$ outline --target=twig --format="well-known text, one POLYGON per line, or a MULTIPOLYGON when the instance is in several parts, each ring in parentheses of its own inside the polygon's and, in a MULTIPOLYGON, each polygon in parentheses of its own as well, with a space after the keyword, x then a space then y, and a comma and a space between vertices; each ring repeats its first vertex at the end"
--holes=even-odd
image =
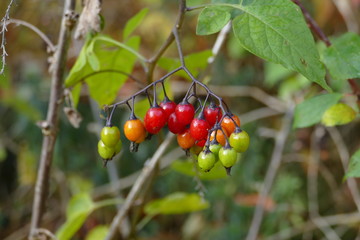
POLYGON ((40 30, 40 29, 33 25, 28 22, 21 20, 12 18, 7 21, 7 25, 12 23, 18 26, 20 25, 28 28, 37 34, 47 45, 49 49, 48 49, 51 53, 55 52, 55 47, 51 40, 45 35, 45 33, 40 30))
POLYGON ((282 155, 283 153, 287 138, 291 128, 291 124, 293 116, 293 106, 291 106, 286 114, 283 119, 282 126, 279 133, 275 139, 275 145, 267 172, 264 181, 262 189, 258 200, 256 206, 255 211, 246 240, 256 240, 259 230, 264 214, 264 207, 266 199, 274 182, 277 172, 281 164, 282 155))
POLYGON ((119 226, 122 222, 140 193, 142 189, 142 187, 149 178, 160 160, 166 149, 170 144, 175 135, 169 133, 165 139, 159 147, 151 159, 146 162, 139 177, 137 178, 122 207, 118 212, 112 222, 109 230, 105 240, 109 240, 114 239, 119 226))
POLYGON ((322 217, 321 217, 319 213, 318 198, 318 186, 317 181, 318 183, 319 162, 320 154, 319 143, 320 139, 324 136, 324 130, 321 126, 316 127, 311 140, 311 152, 310 159, 308 165, 307 185, 308 195, 308 202, 310 218, 319 229, 323 232, 327 239, 332 240, 340 240, 339 236, 336 233, 331 227, 329 223, 322 217))
MULTIPOLYGON (((350 155, 345 143, 338 129, 336 128, 326 128, 329 133, 335 145, 341 160, 344 171, 346 172, 348 167, 350 155)), ((354 178, 348 178, 346 181, 347 184, 358 211, 360 214, 360 195, 358 186, 354 178)))
POLYGON ((7 21, 9 20, 10 16, 10 10, 14 0, 10 0, 10 2, 8 5, 4 16, 1 20, 1 28, 0 32, 1 38, 1 43, 0 48, 2 51, 1 58, 2 56, 2 61, 1 65, 0 74, 3 74, 4 72, 5 67, 6 63, 6 58, 8 55, 5 47, 6 43, 5 32, 7 32, 7 21))
POLYGON ((74 18, 75 0, 66 0, 62 20, 56 52, 54 54, 54 61, 53 65, 51 89, 46 122, 47 128, 42 129, 44 137, 43 138, 42 148, 39 166, 35 188, 35 192, 32 211, 32 215, 30 233, 29 239, 35 239, 36 237, 37 230, 41 222, 44 209, 44 205, 49 183, 50 171, 57 132, 61 102, 63 95, 63 77, 68 47, 71 35, 70 36, 71 30, 74 24, 74 18))

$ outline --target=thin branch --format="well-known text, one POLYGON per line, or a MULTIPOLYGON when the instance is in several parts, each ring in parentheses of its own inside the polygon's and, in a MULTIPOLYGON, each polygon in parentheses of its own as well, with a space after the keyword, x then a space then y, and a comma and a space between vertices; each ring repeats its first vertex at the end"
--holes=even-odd
POLYGON ((113 220, 105 240, 109 240, 114 239, 118 229, 118 227, 122 222, 136 200, 142 190, 142 187, 146 182, 152 174, 166 149, 170 144, 174 137, 170 132, 165 139, 159 147, 155 153, 152 158, 145 163, 140 176, 136 180, 123 205, 113 220))
POLYGON ((7 21, 7 25, 12 23, 16 25, 17 26, 23 26, 28 28, 37 34, 47 45, 49 49, 49 52, 55 52, 55 47, 51 40, 45 35, 45 33, 40 30, 40 29, 33 25, 28 22, 21 20, 12 18, 7 21))
POLYGON ((29 239, 36 239, 37 231, 41 222, 44 210, 45 201, 48 189, 51 165, 52 161, 54 148, 56 140, 58 127, 60 107, 61 107, 61 100, 63 97, 63 78, 65 67, 67 53, 71 35, 71 31, 75 22, 75 15, 74 11, 75 7, 75 0, 67 0, 65 2, 64 9, 56 52, 54 54, 54 61, 52 67, 52 79, 46 123, 47 128, 43 128, 43 140, 40 160, 36 183, 32 212, 31 226, 29 239))
POLYGON ((310 218, 319 229, 323 232, 327 239, 332 240, 340 240, 340 238, 337 234, 331 227, 329 223, 321 216, 319 212, 318 197, 318 180, 319 164, 320 152, 319 145, 320 139, 325 135, 323 127, 316 127, 311 140, 311 150, 310 159, 308 165, 307 177, 308 181, 307 183, 308 197, 308 202, 310 218))
POLYGON ((246 240, 253 240, 257 239, 258 234, 260 227, 264 214, 264 207, 266 199, 274 182, 277 173, 281 163, 282 156, 288 135, 291 129, 291 125, 293 116, 293 107, 291 107, 286 114, 283 119, 282 126, 275 140, 275 145, 267 172, 264 181, 262 189, 258 200, 256 206, 255 211, 246 240))
POLYGON ((1 65, 0 74, 3 74, 4 72, 5 67, 6 63, 6 58, 8 55, 6 51, 6 46, 5 48, 6 43, 6 39, 5 34, 7 31, 7 21, 9 20, 10 16, 10 10, 14 0, 11 0, 6 9, 4 17, 1 20, 1 31, 0 29, 1 41, 0 50, 2 50, 2 55, 1 53, 2 60, 1 65))
MULTIPOLYGON (((326 128, 329 133, 335 145, 340 157, 344 171, 345 172, 346 172, 349 164, 349 160, 350 156, 348 149, 338 129, 336 128, 326 128)), ((353 178, 348 178, 346 181, 347 184, 358 211, 360 214, 360 194, 358 189, 359 189, 355 179, 353 178)))

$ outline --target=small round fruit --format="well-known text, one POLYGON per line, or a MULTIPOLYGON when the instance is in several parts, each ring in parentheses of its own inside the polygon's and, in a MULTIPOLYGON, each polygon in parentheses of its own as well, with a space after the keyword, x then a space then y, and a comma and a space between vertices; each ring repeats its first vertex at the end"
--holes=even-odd
POLYGON ((225 132, 229 135, 235 131, 235 128, 240 126, 240 120, 238 116, 234 115, 230 116, 225 116, 222 121, 221 123, 221 127, 227 131, 225 132), (237 126, 234 124, 234 120, 236 122, 237 126))
POLYGON ((180 147, 184 149, 189 149, 195 144, 195 140, 192 137, 188 128, 185 132, 177 135, 177 141, 180 147))
POLYGON ((168 119, 171 114, 174 113, 177 105, 175 102, 171 101, 170 100, 166 98, 165 100, 160 103, 160 106, 164 111, 166 115, 166 119, 168 119))
POLYGON ((235 149, 231 148, 222 147, 219 152, 219 159, 223 166, 227 168, 229 168, 233 166, 236 162, 237 158, 237 153, 235 149))
POLYGON ((197 157, 199 154, 203 149, 203 147, 201 147, 195 144, 195 145, 190 148, 190 152, 196 155, 197 157))
POLYGON ((229 140, 230 145, 238 152, 240 153, 244 152, 248 149, 250 141, 249 135, 243 130, 239 131, 241 132, 236 132, 236 131, 230 135, 229 140))
POLYGON ((210 127, 211 127, 215 125, 215 123, 220 121, 222 117, 222 112, 220 108, 215 103, 211 102, 210 105, 210 106, 205 107, 204 111, 204 115, 207 122, 209 123, 210 127))
POLYGON ((171 113, 168 119, 168 125, 169 131, 175 134, 181 133, 185 131, 186 130, 186 126, 179 123, 178 119, 177 118, 175 113, 171 113))
POLYGON ((114 148, 114 153, 115 151, 114 155, 118 154, 121 150, 122 148, 122 142, 120 139, 117 144, 116 144, 114 148))
POLYGON ((120 138, 120 132, 117 126, 104 126, 101 132, 101 139, 104 144, 108 147, 114 147, 118 142, 120 138))
POLYGON ((215 137, 215 132, 216 134, 216 138, 217 142, 218 142, 223 146, 225 145, 227 136, 225 135, 224 135, 223 131, 224 131, 226 135, 226 130, 221 131, 219 128, 218 130, 214 131, 216 130, 212 131, 212 132, 210 136, 210 141, 212 141, 215 137))
POLYGON ((219 143, 216 144, 210 143, 209 150, 216 155, 218 155, 219 152, 222 147, 219 143))
POLYGON ((132 142, 139 143, 143 142, 145 139, 146 135, 146 131, 143 123, 138 119, 133 119, 126 121, 126 122, 124 126, 124 133, 127 139, 132 142))
POLYGON ((206 142, 206 140, 202 139, 204 140, 200 140, 196 142, 196 146, 203 147, 205 146, 206 142))
POLYGON ((207 138, 208 133, 210 126, 208 122, 205 119, 201 118, 196 118, 192 120, 190 127, 190 132, 192 136, 195 140, 202 140, 207 138))
POLYGON ((198 156, 198 165, 203 171, 207 172, 211 170, 214 166, 216 161, 216 157, 214 153, 207 151, 202 151, 198 156))
POLYGON ((99 140, 98 145, 98 152, 101 157, 106 160, 110 160, 115 154, 115 149, 110 147, 108 147, 104 144, 102 140, 99 140))
POLYGON ((195 114, 195 109, 193 105, 186 101, 183 101, 176 106, 175 113, 178 120, 180 124, 185 125, 186 125, 190 124, 195 114))
POLYGON ((145 129, 150 133, 153 134, 157 134, 166 123, 167 119, 166 117, 166 113, 164 111, 161 107, 151 107, 146 113, 144 120, 145 129))

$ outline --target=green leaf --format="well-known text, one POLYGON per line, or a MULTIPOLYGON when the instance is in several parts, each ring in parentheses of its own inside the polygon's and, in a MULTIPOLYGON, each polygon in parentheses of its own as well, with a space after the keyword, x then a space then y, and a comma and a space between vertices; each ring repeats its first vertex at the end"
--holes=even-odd
MULTIPOLYGON (((207 50, 203 51, 187 55, 184 59, 187 66, 190 72, 195 76, 197 76, 200 71, 204 69, 207 65, 207 63, 208 59, 212 56, 212 52, 210 50, 207 50)), ((158 65, 165 70, 170 71, 176 68, 181 66, 180 59, 176 58, 177 59, 164 57, 159 60, 158 65)), ((190 78, 184 71, 180 71, 175 74, 175 75, 183 77, 190 80, 190 78)))
POLYGON ((126 39, 130 36, 133 31, 139 26, 144 18, 148 12, 148 9, 146 8, 144 8, 129 20, 128 21, 125 26, 123 33, 123 38, 126 39))
POLYGON ((334 79, 341 80, 352 78, 360 78, 360 35, 350 32, 345 34, 334 40, 332 45, 325 50, 323 54, 323 60, 330 72, 334 79))
POLYGON ((202 10, 199 16, 196 30, 196 34, 201 35, 207 35, 215 33, 220 31, 230 20, 231 14, 227 11, 221 7, 207 7, 202 10))
POLYGON ((86 54, 87 60, 91 67, 94 71, 99 71, 100 69, 100 64, 99 60, 94 51, 94 45, 95 41, 92 41, 86 49, 86 54))
POLYGON ((325 126, 329 126, 343 125, 348 123, 355 119, 356 115, 356 112, 349 106, 343 103, 339 103, 334 105, 327 109, 322 117, 322 122, 325 126))
POLYGON ((82 194, 74 195, 71 199, 67 208, 66 214, 67 218, 66 222, 63 224, 57 232, 56 235, 59 240, 67 240, 72 238, 72 237, 79 229, 83 224, 88 216, 94 209, 94 203, 91 199, 90 195, 86 193, 80 193, 82 194))
POLYGON ((346 174, 345 176, 345 180, 346 179, 350 177, 360 177, 360 149, 355 152, 350 159, 350 163, 346 174))
POLYGON ((182 214, 190 212, 199 211, 205 209, 209 207, 209 203, 205 199, 201 198, 197 193, 190 194, 181 192, 177 192, 167 196, 164 198, 155 200, 148 203, 145 207, 145 213, 149 215, 166 214, 182 214))
POLYGON ((89 232, 86 237, 85 240, 100 240, 105 239, 106 236, 109 230, 109 227, 105 225, 98 225, 89 232))
MULTIPOLYGON (((212 169, 208 172, 203 172, 196 164, 197 170, 197 171, 201 180, 213 180, 225 178, 227 177, 226 171, 219 161, 218 161, 212 169)), ((176 160, 172 162, 171 168, 174 170, 178 172, 191 177, 196 176, 196 173, 194 167, 194 163, 189 161, 180 160, 176 160)))
POLYGON ((89 43, 90 42, 86 42, 83 47, 79 54, 79 55, 73 67, 72 67, 68 76, 65 80, 65 86, 67 87, 71 87, 78 83, 78 82, 82 81, 82 79, 86 74, 84 73, 89 72, 90 72, 90 70, 86 71, 87 58, 86 55, 86 50, 89 43))
POLYGON ((308 127, 317 123, 321 121, 322 116, 327 109, 338 102, 341 98, 343 94, 335 93, 325 94, 313 97, 304 101, 296 106, 295 110, 294 123, 294 128, 299 128, 308 127))
POLYGON ((300 9, 289 0, 254 0, 252 1, 245 1, 241 4, 221 4, 221 6, 229 6, 243 11, 243 13, 237 16, 233 21, 233 31, 243 47, 254 54, 266 60, 276 63, 280 63, 285 67, 296 71, 302 74, 311 81, 316 82, 324 88, 331 91, 324 79, 325 74, 325 70, 322 64, 311 33, 306 24, 300 9))

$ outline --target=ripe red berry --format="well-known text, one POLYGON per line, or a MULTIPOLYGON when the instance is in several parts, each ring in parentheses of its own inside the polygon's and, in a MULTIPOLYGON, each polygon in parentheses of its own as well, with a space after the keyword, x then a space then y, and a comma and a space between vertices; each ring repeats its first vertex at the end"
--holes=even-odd
POLYGON ((166 123, 166 114, 162 108, 160 107, 151 107, 147 112, 144 119, 144 124, 146 129, 149 133, 154 134, 158 133, 161 129, 166 123))
POLYGON ((205 107, 204 111, 204 115, 207 122, 208 120, 208 122, 210 126, 211 127, 215 125, 215 123, 220 121, 222 117, 222 113, 221 108, 216 105, 216 104, 212 102, 211 101, 210 106, 205 107))
POLYGON ((177 118, 175 113, 171 113, 168 119, 168 125, 169 131, 175 134, 181 133, 185 131, 186 130, 186 126, 179 123, 178 119, 177 118))
POLYGON ((164 111, 166 115, 166 119, 168 119, 170 115, 174 112, 175 112, 175 109, 177 105, 176 103, 172 101, 167 98, 165 98, 160 104, 160 106, 164 111))
POLYGON ((192 137, 196 140, 203 140, 207 138, 208 132, 210 128, 210 126, 208 122, 204 119, 200 117, 201 118, 196 118, 192 120, 190 127, 190 132, 192 137))
POLYGON ((206 140, 204 139, 202 140, 200 140, 196 142, 196 145, 202 148, 205 146, 206 142, 206 140))
POLYGON ((195 109, 193 105, 186 101, 183 101, 176 106, 175 113, 178 120, 180 124, 185 125, 186 125, 190 124, 195 114, 195 109))

